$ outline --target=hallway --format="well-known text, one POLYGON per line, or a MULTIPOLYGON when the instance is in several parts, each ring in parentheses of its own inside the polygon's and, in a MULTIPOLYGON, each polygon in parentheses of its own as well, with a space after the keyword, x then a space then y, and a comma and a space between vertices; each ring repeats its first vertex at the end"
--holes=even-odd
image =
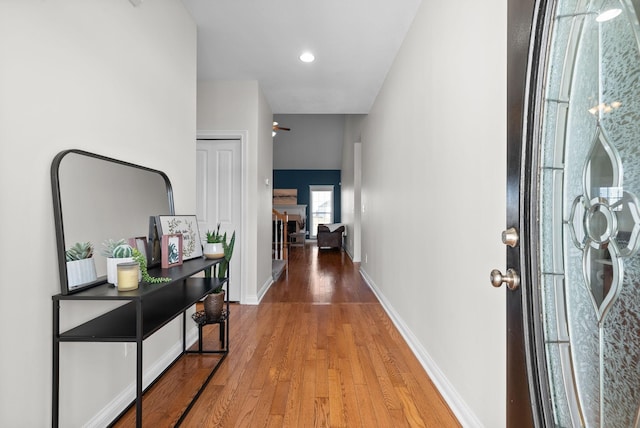
MULTIPOLYGON (((259 306, 232 305, 230 321, 230 353, 184 421, 182 426, 196 427, 455 427, 459 425, 420 365, 349 258, 343 251, 319 250, 312 242, 303 247, 291 249, 289 269, 273 284, 259 306)), ((144 425, 150 427, 173 426, 216 357, 188 355, 173 366, 144 398, 144 425)), ((135 412, 129 411, 116 426, 134 426, 135 412)), ((218 335, 217 327, 207 327, 205 343, 215 343, 218 335)))

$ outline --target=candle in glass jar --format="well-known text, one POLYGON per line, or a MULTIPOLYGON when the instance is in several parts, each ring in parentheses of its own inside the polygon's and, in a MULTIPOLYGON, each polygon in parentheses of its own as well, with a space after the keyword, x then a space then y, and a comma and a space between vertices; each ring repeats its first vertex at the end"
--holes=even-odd
POLYGON ((138 278, 139 264, 136 262, 129 262, 127 263, 121 263, 117 265, 117 276, 118 278, 117 287, 119 291, 126 291, 133 290, 138 288, 138 278))

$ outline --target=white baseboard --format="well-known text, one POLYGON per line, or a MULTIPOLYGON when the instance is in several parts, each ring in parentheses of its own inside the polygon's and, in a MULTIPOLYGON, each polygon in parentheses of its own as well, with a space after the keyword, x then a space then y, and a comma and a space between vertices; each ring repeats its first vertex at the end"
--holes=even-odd
MULTIPOLYGON (((82 426, 85 428, 98 428, 107 426, 135 399, 136 393, 136 385, 135 380, 130 384, 98 413, 86 423, 82 426)), ((176 343, 167 350, 148 370, 143 373, 143 388, 145 388, 155 380, 182 352, 182 339, 180 338, 176 343)), ((192 346, 198 339, 198 329, 194 323, 194 327, 186 331, 186 348, 192 346)))
POLYGON ((349 249, 346 245, 342 247, 344 248, 343 249, 352 262, 352 263, 354 262, 352 252, 351 254, 350 247, 349 249))
POLYGON ((248 305, 258 305, 266 293, 274 282, 273 278, 270 275, 265 281, 256 294, 245 296, 244 300, 240 303, 248 305))
POLYGON ((343 248, 345 252, 349 257, 351 259, 352 263, 361 263, 361 261, 358 257, 358 259, 354 258, 353 249, 353 248, 346 245, 343 245, 343 248))
POLYGON ((267 292, 274 283, 273 279, 270 275, 260 288, 258 291, 257 300, 258 301, 254 304, 259 304, 260 302, 264 297, 267 292))
POLYGON ((432 358, 424 347, 402 319, 366 272, 361 267, 360 272, 362 277, 380 301, 382 306, 411 349, 454 414, 463 427, 468 428, 479 428, 484 427, 482 423, 468 406, 432 358))

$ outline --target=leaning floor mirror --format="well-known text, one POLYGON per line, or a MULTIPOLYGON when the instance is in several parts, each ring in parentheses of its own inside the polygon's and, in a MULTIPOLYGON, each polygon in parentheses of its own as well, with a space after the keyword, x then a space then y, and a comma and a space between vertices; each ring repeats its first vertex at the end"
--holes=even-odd
POLYGON ((71 294, 106 282, 106 258, 101 254, 102 244, 108 240, 149 238, 149 218, 159 214, 174 215, 174 209, 171 183, 163 172, 142 166, 80 150, 66 150, 58 154, 52 162, 51 175, 59 268, 62 294, 71 294), (67 251, 75 247, 79 253, 87 242, 94 248, 91 257, 96 274, 70 280, 69 272, 76 269, 67 262, 67 251))

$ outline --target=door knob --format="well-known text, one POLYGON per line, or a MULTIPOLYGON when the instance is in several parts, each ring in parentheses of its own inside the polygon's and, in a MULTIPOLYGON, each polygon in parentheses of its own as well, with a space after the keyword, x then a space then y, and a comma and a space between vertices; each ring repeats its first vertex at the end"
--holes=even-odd
POLYGON ((519 235, 517 230, 514 226, 502 232, 502 241, 504 244, 513 248, 517 246, 519 242, 519 235))
POLYGON ((509 290, 515 290, 519 288, 520 282, 520 278, 516 270, 509 268, 504 275, 499 270, 495 269, 491 271, 490 278, 491 284, 495 287, 500 287, 504 283, 506 284, 509 290))

